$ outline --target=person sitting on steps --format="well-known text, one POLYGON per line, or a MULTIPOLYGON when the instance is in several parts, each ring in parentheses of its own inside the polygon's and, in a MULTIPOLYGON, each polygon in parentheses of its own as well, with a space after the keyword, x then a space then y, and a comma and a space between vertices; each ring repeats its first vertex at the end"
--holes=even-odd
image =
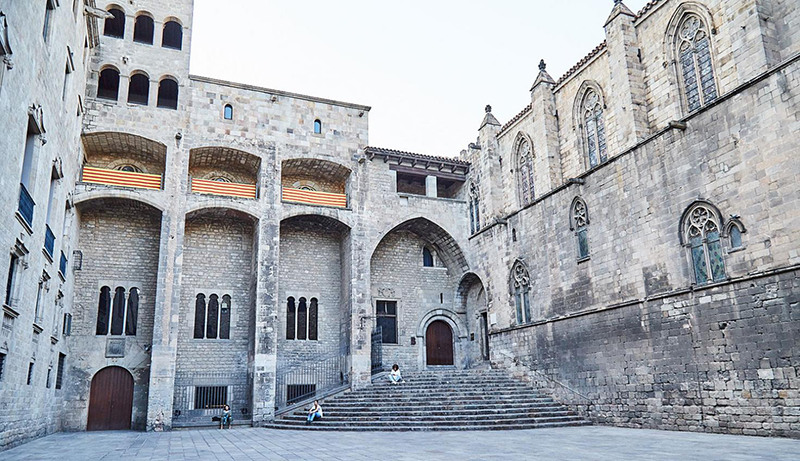
POLYGON ((227 428, 230 429, 232 421, 232 414, 229 405, 225 404, 223 407, 223 412, 220 418, 220 429, 224 429, 227 424, 227 428))
POLYGON ((401 382, 403 383, 405 382, 403 379, 399 370, 399 366, 396 364, 394 364, 389 375, 390 382, 393 384, 397 384, 401 382))
POLYGON ((308 415, 306 425, 310 425, 315 418, 320 419, 323 417, 323 412, 321 407, 316 399, 312 406, 308 411, 308 415))

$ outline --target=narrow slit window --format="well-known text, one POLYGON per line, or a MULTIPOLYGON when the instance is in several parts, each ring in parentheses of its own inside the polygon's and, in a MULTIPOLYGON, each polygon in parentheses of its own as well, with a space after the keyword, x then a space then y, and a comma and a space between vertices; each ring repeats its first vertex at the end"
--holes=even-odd
POLYGON ((231 296, 227 295, 223 295, 222 300, 220 307, 220 315, 219 338, 222 339, 230 339, 231 306, 231 296))
POLYGON ((111 307, 111 289, 107 286, 101 287, 98 305, 98 312, 96 328, 96 335, 108 335, 111 307))
POLYGON ((206 306, 205 295, 201 293, 196 296, 195 305, 194 339, 200 339, 204 338, 205 334, 205 308, 206 306))
POLYGON ((126 313, 125 330, 125 334, 131 336, 135 336, 136 334, 139 300, 139 289, 134 287, 129 290, 126 313))
POLYGON ((317 322, 318 318, 318 302, 317 298, 311 298, 310 301, 308 317, 308 340, 317 340, 318 338, 317 322))
POLYGON ((322 132, 322 124, 320 120, 318 119, 314 121, 314 133, 317 134, 321 134, 322 132))
POLYGON ((307 339, 307 327, 308 315, 307 302, 306 298, 302 297, 298 299, 297 318, 297 334, 296 336, 298 340, 303 340, 307 339))
POLYGON ((296 322, 296 313, 295 298, 289 297, 287 300, 287 317, 286 340, 295 340, 296 322))
POLYGON ((228 104, 227 103, 224 107, 224 119, 227 120, 232 120, 233 118, 233 109, 232 105, 228 104))
POLYGON ((218 295, 213 294, 209 296, 207 312, 207 320, 206 339, 216 339, 218 334, 219 299, 218 295))

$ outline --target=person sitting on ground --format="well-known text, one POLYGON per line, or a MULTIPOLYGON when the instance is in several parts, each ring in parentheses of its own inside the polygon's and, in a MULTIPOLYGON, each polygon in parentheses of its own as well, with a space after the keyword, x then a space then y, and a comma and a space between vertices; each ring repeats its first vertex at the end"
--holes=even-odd
POLYGON ((403 379, 399 370, 399 366, 396 364, 394 364, 389 375, 390 382, 393 384, 397 384, 401 382, 405 382, 403 379))
POLYGON ((308 415, 306 425, 310 425, 315 418, 320 419, 323 417, 323 412, 321 407, 316 399, 312 406, 308 411, 308 415))
POLYGON ((226 403, 223 407, 223 412, 220 418, 220 429, 224 429, 227 424, 227 428, 230 429, 232 421, 232 414, 229 406, 226 403))

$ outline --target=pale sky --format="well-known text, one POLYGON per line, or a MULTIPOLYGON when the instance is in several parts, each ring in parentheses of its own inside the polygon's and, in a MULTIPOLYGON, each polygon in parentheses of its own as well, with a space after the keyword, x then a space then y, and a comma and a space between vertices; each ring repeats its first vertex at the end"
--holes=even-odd
MULTIPOLYGON (((394 2, 371 0, 195 0, 191 69, 194 74, 371 106, 369 117, 369 145, 432 155, 455 156, 476 138, 486 103, 491 105, 498 120, 503 124, 530 102, 529 90, 538 72, 538 60, 545 59, 549 73, 555 80, 604 39, 603 25, 613 6, 613 0, 514 1, 510 0, 439 0, 394 2)), ((635 14, 648 0, 625 0, 626 4, 635 14)))

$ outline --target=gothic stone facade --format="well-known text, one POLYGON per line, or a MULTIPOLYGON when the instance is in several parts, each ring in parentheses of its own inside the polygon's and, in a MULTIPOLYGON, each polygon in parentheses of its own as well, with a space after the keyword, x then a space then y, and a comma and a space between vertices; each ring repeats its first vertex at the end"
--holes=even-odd
POLYGON ((192 1, 103 3, 42 1, 1 3, 0 122, 9 135, 1 139, 5 216, 1 234, 8 249, 0 361, 0 448, 54 431, 128 427, 158 431, 207 422, 219 403, 230 403, 238 419, 260 425, 304 390, 368 384, 374 355, 410 371, 437 367, 503 366, 585 410, 596 422, 627 426, 788 436, 800 435, 797 292, 800 284, 796 134, 799 128, 800 9, 790 0, 652 1, 636 15, 617 1, 605 25, 607 39, 556 82, 542 64, 525 109, 502 127, 488 107, 477 140, 455 160, 367 146, 369 107, 189 75, 192 1), (382 343, 373 350, 376 326, 382 343))

